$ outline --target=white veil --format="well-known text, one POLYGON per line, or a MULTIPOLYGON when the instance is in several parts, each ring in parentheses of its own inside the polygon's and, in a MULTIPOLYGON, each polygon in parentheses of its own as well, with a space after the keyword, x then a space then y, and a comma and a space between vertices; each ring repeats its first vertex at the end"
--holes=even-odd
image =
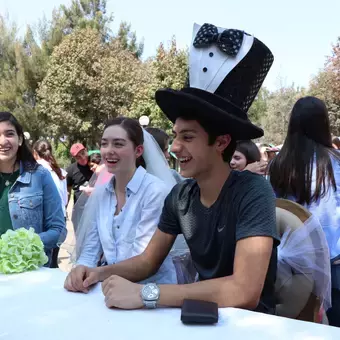
MULTIPOLYGON (((83 192, 76 203, 75 207, 74 207, 72 220, 77 226, 75 234, 76 243, 73 251, 71 255, 71 262, 76 263, 82 251, 88 233, 98 210, 97 207, 100 202, 100 191, 111 181, 113 176, 106 170, 105 166, 101 166, 101 172, 94 174, 89 183, 93 190, 90 196, 83 192)), ((147 172, 161 179, 166 185, 169 193, 177 183, 171 172, 167 161, 162 151, 152 135, 143 129, 144 141, 144 150, 143 157, 147 172)))
POLYGON ((156 141, 150 133, 143 129, 144 141, 144 150, 143 157, 146 167, 146 171, 162 180, 167 186, 170 192, 171 190, 177 183, 171 172, 167 161, 165 157, 163 152, 156 141))
POLYGON ((325 235, 319 221, 316 217, 311 216, 302 226, 294 230, 288 226, 281 238, 281 242, 278 248, 278 260, 276 290, 278 294, 288 295, 286 310, 295 310, 298 303, 299 297, 294 298, 294 294, 298 294, 307 289, 308 284, 301 287, 304 278, 306 283, 311 282, 310 288, 312 293, 319 298, 322 307, 327 311, 331 306, 331 277, 329 249, 327 243, 325 235), (295 287, 292 280, 295 275, 297 276, 300 291, 292 292, 292 287, 295 287))

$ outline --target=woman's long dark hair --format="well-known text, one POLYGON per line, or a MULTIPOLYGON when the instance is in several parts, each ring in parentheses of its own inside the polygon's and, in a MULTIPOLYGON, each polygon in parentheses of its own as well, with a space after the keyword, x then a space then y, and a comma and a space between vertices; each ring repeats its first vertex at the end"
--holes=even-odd
POLYGON ((22 143, 21 146, 19 146, 17 154, 17 161, 18 161, 22 162, 24 169, 28 171, 30 170, 34 170, 37 166, 36 160, 34 158, 32 153, 27 145, 22 127, 15 117, 9 112, 0 112, 0 122, 8 122, 12 125, 13 125, 15 129, 18 136, 22 139, 22 143))
POLYGON ((314 97, 304 97, 297 101, 292 110, 288 127, 287 135, 284 143, 282 149, 270 165, 269 170, 270 181, 277 195, 284 198, 290 195, 294 196, 298 203, 308 205, 324 197, 331 186, 336 191, 336 184, 331 159, 334 158, 340 161, 340 158, 336 151, 332 149, 332 144, 328 112, 324 102, 314 97), (316 184, 314 192, 312 192, 312 177, 314 164, 316 168, 316 184))
POLYGON ((260 151, 259 150, 255 143, 250 140, 245 140, 241 141, 236 142, 236 148, 235 150, 243 154, 245 157, 247 161, 247 165, 255 162, 260 161, 261 157, 260 151))
POLYGON ((52 147, 50 143, 46 140, 38 140, 33 146, 33 150, 37 153, 39 157, 43 159, 49 163, 52 169, 57 175, 60 180, 64 180, 65 178, 62 173, 62 171, 52 153, 52 147))
MULTIPOLYGON (((143 145, 144 141, 143 129, 140 125, 137 120, 131 118, 125 117, 118 117, 111 119, 106 122, 104 130, 105 131, 108 127, 116 125, 121 126, 126 132, 130 140, 134 145, 136 147, 140 145, 143 145)), ((142 156, 138 158, 136 162, 136 166, 142 166, 146 168, 144 160, 142 156)))

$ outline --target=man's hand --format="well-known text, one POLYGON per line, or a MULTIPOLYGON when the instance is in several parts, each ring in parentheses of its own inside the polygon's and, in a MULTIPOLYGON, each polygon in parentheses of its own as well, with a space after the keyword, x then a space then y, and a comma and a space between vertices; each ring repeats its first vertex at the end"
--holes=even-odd
POLYGON ((91 286, 99 281, 99 271, 95 268, 91 268, 81 265, 79 265, 71 270, 66 279, 64 284, 64 288, 69 291, 75 292, 79 292, 88 293, 91 286))
POLYGON ((142 285, 131 282, 114 274, 102 283, 102 288, 105 299, 106 306, 109 308, 114 307, 122 309, 138 309, 143 307, 143 302, 141 297, 141 293, 142 285))

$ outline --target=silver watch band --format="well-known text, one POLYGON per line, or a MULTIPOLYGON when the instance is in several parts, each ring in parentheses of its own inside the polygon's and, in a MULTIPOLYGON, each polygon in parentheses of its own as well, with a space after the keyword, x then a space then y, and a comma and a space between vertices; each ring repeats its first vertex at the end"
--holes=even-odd
POLYGON ((157 307, 157 301, 148 301, 144 300, 143 303, 144 301, 144 305, 146 308, 153 309, 157 307))

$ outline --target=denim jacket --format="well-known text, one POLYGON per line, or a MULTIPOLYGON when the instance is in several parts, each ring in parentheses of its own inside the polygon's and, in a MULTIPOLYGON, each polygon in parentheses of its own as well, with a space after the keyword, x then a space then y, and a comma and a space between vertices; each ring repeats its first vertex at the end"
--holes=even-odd
POLYGON ((64 241, 67 233, 60 195, 52 178, 48 170, 38 164, 34 170, 25 170, 23 164, 20 162, 20 174, 18 178, 11 188, 8 195, 9 206, 9 210, 12 222, 13 229, 24 228, 28 229, 32 227, 40 237, 44 245, 46 254, 49 256, 52 248, 55 248, 59 243, 64 241))

